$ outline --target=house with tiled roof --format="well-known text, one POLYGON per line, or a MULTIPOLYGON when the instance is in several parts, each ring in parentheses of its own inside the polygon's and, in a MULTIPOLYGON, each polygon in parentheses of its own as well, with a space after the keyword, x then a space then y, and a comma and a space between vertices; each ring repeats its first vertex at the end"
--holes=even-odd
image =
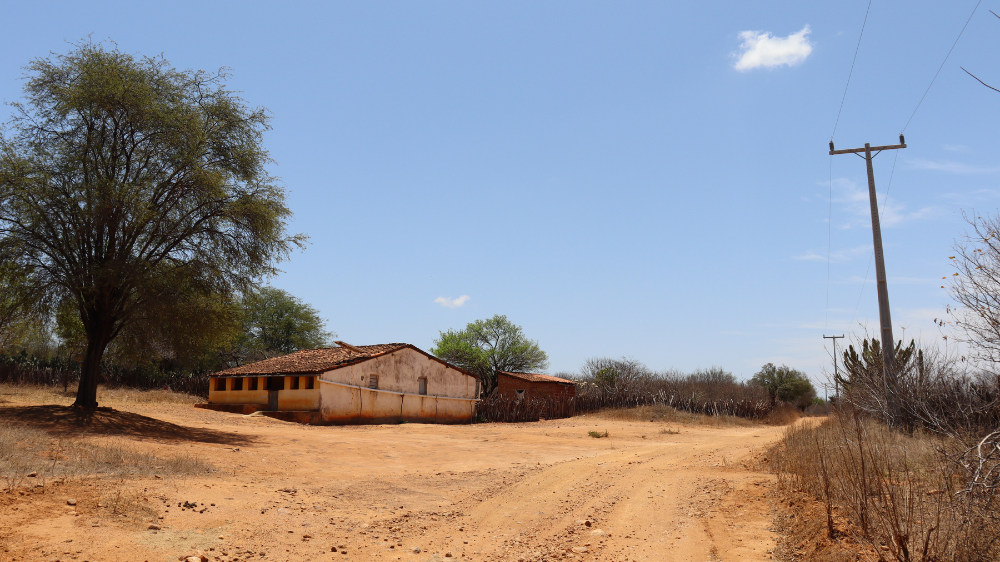
POLYGON ((248 414, 259 411, 271 417, 308 423, 396 423, 404 421, 450 423, 471 422, 480 388, 478 377, 408 344, 400 343, 358 346, 335 341, 339 347, 298 351, 290 354, 228 369, 210 375, 209 402, 198 407, 248 414))
POLYGON ((497 392, 502 397, 519 400, 530 399, 548 399, 567 402, 575 396, 576 390, 576 383, 572 380, 543 374, 521 373, 498 371, 497 376, 497 392))

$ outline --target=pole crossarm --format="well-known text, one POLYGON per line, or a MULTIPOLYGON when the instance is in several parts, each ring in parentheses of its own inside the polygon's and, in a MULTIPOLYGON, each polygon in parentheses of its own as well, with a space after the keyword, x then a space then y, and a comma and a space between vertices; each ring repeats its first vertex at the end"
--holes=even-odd
MULTIPOLYGON (((828 153, 831 155, 854 153, 863 153, 867 150, 863 147, 861 148, 846 149, 836 150, 832 150, 828 153)), ((870 148, 871 151, 877 151, 908 148, 906 144, 899 144, 897 145, 875 146, 870 148)))
POLYGON ((834 144, 831 140, 829 154, 833 155, 855 153, 863 153, 867 151, 878 151, 908 148, 905 142, 904 136, 900 134, 900 144, 858 148, 835 150, 834 148, 834 144))

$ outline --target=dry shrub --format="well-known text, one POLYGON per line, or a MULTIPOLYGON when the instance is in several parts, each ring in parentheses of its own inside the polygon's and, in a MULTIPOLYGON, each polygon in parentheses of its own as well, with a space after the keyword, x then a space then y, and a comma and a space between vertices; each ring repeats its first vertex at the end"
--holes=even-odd
POLYGON ((741 417, 722 415, 712 415, 692 413, 676 409, 666 405, 657 404, 628 408, 609 408, 596 413, 595 417, 620 421, 640 421, 659 422, 675 424, 704 425, 720 427, 725 426, 749 426, 756 425, 751 421, 741 417))
POLYGON ((47 480, 89 477, 113 477, 118 479, 155 475, 183 475, 201 473, 212 470, 212 466, 197 458, 189 456, 159 457, 154 454, 137 450, 133 444, 123 440, 113 440, 99 444, 71 439, 56 439, 41 430, 0 423, 0 482, 8 492, 27 483, 30 474, 34 473, 31 481, 43 483, 47 480))
POLYGON ((147 520, 156 516, 156 510, 151 507, 143 493, 127 484, 124 480, 120 480, 104 491, 100 498, 98 505, 106 510, 103 515, 119 518, 125 518, 135 521, 147 520))
POLYGON ((949 459, 948 448, 953 444, 945 438, 932 434, 916 433, 911 436, 892 430, 880 422, 859 416, 856 412, 842 411, 820 424, 798 424, 788 429, 784 438, 769 454, 770 465, 785 488, 804 492, 822 501, 826 511, 826 533, 831 540, 847 534, 882 559, 902 561, 925 561, 952 560, 965 562, 995 560, 1000 553, 1000 525, 994 512, 996 505, 991 496, 962 494, 967 479, 949 459), (836 523, 835 512, 842 514, 841 524, 836 523))
POLYGON ((802 417, 801 412, 793 405, 786 403, 781 403, 774 408, 764 419, 764 423, 771 425, 790 425, 802 417))
POLYGON ((765 388, 737 380, 732 374, 718 367, 686 373, 675 371, 655 372, 635 359, 592 358, 585 362, 578 384, 577 395, 574 400, 576 413, 593 412, 610 408, 630 408, 646 405, 664 405, 691 413, 718 416, 733 416, 751 419, 763 419, 773 407, 765 388))

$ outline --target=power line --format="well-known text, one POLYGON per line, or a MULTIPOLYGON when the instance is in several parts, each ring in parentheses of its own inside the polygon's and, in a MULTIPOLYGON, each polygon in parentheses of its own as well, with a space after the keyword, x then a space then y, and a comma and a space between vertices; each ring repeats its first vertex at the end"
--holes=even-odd
POLYGON ((978 8, 982 0, 979 0, 973 10, 947 54, 915 108, 900 133, 904 133, 910 122, 916 113, 933 84, 940 73, 951 54, 964 32, 978 8))
POLYGON ((853 71, 863 35, 870 9, 872 0, 869 0, 868 6, 859 37, 859 38, 849 74, 845 87, 840 106, 833 131, 831 135, 831 141, 833 140, 839 122, 850 81, 853 71))

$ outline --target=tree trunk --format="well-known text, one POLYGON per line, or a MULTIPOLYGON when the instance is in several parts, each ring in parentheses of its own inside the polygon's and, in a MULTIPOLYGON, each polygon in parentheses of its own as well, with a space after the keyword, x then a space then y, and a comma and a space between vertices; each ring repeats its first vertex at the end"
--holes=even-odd
POLYGON ((100 364, 107 346, 110 342, 113 323, 108 319, 99 318, 86 325, 88 341, 87 349, 81 365, 80 380, 76 400, 72 406, 87 409, 95 409, 99 406, 96 398, 97 386, 100 379, 100 364))

